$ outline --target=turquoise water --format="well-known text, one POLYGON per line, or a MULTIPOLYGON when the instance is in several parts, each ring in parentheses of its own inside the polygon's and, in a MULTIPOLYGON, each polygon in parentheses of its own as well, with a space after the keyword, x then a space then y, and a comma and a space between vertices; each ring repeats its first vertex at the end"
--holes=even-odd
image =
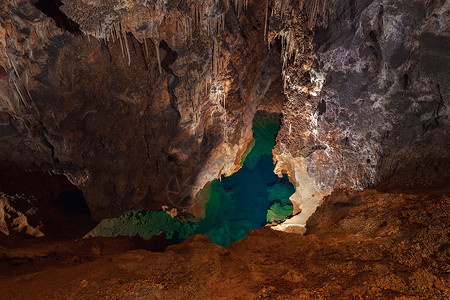
POLYGON ((210 198, 206 206, 205 219, 201 220, 196 231, 210 237, 212 241, 222 246, 226 246, 246 236, 249 230, 260 228, 269 222, 283 219, 293 213, 293 207, 289 198, 295 191, 293 186, 288 180, 287 175, 280 179, 274 172, 274 166, 272 152, 280 125, 280 115, 260 111, 255 115, 253 123, 254 144, 251 150, 241 163, 242 167, 239 171, 228 177, 222 176, 220 180, 213 181, 210 188, 211 192, 210 198))
POLYGON ((195 222, 182 222, 162 212, 152 212, 138 211, 130 212, 118 218, 104 220, 86 236, 95 236, 140 235, 144 238, 148 238, 161 232, 165 232, 168 239, 183 239, 188 236, 196 234, 203 234, 209 236, 213 242, 223 246, 228 245, 247 236, 249 230, 260 228, 269 222, 282 220, 293 213, 293 206, 289 199, 295 190, 285 174, 281 179, 274 172, 274 166, 272 152, 280 125, 280 115, 258 111, 254 117, 253 126, 254 139, 241 160, 242 169, 228 177, 223 176, 207 185, 203 192, 207 192, 208 201, 205 208, 205 218, 195 222))

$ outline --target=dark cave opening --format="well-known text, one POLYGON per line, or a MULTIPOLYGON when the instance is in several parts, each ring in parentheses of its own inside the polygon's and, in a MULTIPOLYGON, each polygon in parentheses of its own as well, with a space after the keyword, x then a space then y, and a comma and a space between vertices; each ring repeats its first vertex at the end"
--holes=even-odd
POLYGON ((83 194, 76 186, 72 186, 69 190, 65 190, 55 195, 49 200, 50 208, 49 217, 44 227, 46 235, 60 239, 65 239, 70 237, 75 238, 80 238, 97 225, 99 223, 91 218, 91 213, 83 194))
POLYGON ((282 43, 282 38, 279 36, 277 36, 274 43, 277 51, 281 56, 283 48, 284 45, 282 43))
POLYGON ((65 216, 70 217, 87 215, 85 216, 91 216, 90 211, 82 192, 77 189, 74 191, 65 191, 59 194, 58 197, 54 198, 49 203, 65 216))
MULTIPOLYGON (((59 240, 78 238, 82 237, 90 230, 96 226, 99 222, 92 220, 89 208, 82 192, 65 177, 65 176, 36 171, 30 172, 10 162, 0 162, 0 194, 12 218, 21 214, 25 216, 26 220, 29 225, 39 229, 47 238, 59 240)), ((27 236, 24 231, 9 230, 11 235, 27 236)), ((9 222, 14 222, 13 218, 9 222)))
POLYGON ((62 29, 74 34, 82 34, 78 24, 66 16, 60 9, 63 4, 61 0, 40 0, 35 3, 36 8, 37 8, 42 12, 54 20, 57 26, 62 29))

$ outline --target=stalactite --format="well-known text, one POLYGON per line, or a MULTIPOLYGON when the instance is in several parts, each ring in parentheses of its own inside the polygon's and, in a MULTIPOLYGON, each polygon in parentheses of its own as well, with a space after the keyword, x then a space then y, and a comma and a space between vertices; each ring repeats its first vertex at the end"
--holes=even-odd
POLYGON ((220 15, 219 18, 216 20, 215 25, 215 29, 218 35, 221 31, 220 28, 220 15))
POLYGON ((158 63, 159 73, 162 74, 162 71, 161 62, 159 48, 159 39, 158 41, 154 41, 155 46, 156 50, 157 58, 158 63))
POLYGON ((200 22, 200 26, 201 30, 203 28, 203 24, 204 16, 203 6, 201 4, 200 9, 199 18, 200 22))
POLYGON ((299 12, 301 12, 303 9, 304 4, 304 0, 299 0, 298 7, 299 12))
POLYGON ((127 52, 128 60, 128 66, 132 65, 131 64, 131 61, 129 49, 127 40, 127 36, 125 30, 123 30, 123 35, 125 46, 127 52))
POLYGON ((215 77, 217 76, 217 72, 216 68, 217 62, 216 52, 217 48, 217 41, 218 40, 214 39, 213 49, 212 58, 212 72, 214 77, 215 77))
POLYGON ((315 26, 317 19, 317 14, 319 10, 320 3, 322 3, 323 7, 324 10, 325 8, 325 2, 321 0, 314 0, 308 3, 308 24, 307 22, 308 29, 312 30, 315 26))
POLYGON ((20 90, 15 81, 13 83, 19 95, 23 105, 25 106, 23 107, 27 107, 26 102, 21 92, 20 91, 20 90))
POLYGON ((222 14, 222 31, 226 30, 225 29, 225 25, 226 19, 225 18, 225 14, 226 13, 222 14))
POLYGON ((5 50, 5 53, 10 62, 11 65, 14 70, 17 77, 19 77, 19 74, 15 65, 13 61, 8 55, 5 50))
POLYGON ((265 10, 265 14, 264 31, 264 40, 266 40, 267 36, 267 30, 268 16, 268 12, 269 0, 266 0, 265 10))
POLYGON ((146 36, 146 34, 144 30, 144 35, 143 39, 145 51, 146 58, 148 58, 149 57, 148 48, 146 36))
POLYGON ((328 17, 326 7, 327 9, 326 1, 328 0, 321 0, 323 1, 322 4, 322 22, 321 26, 325 28, 328 26, 328 17))
POLYGON ((194 26, 196 26, 197 20, 197 5, 193 4, 195 5, 191 6, 191 15, 194 21, 194 26))
POLYGON ((116 32, 119 40, 120 42, 121 49, 124 59, 125 57, 124 49, 123 45, 121 33, 120 35, 118 31, 117 33, 117 29, 116 27, 116 32))
POLYGON ((114 42, 114 38, 112 34, 112 31, 110 30, 107 31, 106 39, 105 39, 106 41, 111 40, 114 42))
POLYGON ((117 39, 117 38, 115 30, 115 26, 113 23, 112 29, 110 29, 112 40, 113 38, 113 44, 117 39))
POLYGON ((25 85, 24 87, 27 94, 30 100, 30 101, 34 103, 34 102, 31 95, 29 91, 28 84, 29 86, 28 73, 29 72, 25 72, 25 85))

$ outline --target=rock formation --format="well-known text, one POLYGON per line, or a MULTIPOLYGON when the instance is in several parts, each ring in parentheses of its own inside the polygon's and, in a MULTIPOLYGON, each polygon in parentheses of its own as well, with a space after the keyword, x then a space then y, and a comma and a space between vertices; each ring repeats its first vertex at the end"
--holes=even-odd
POLYGON ((337 187, 349 187, 355 189, 362 189, 372 186, 381 186, 411 191, 432 185, 439 187, 448 183, 450 166, 449 161, 449 92, 447 88, 449 63, 449 1, 411 1, 406 4, 395 1, 327 1, 327 27, 315 29, 312 56, 314 61, 309 74, 311 81, 316 84, 309 94, 303 92, 304 83, 296 81, 302 61, 292 63, 285 68, 287 104, 283 107, 284 125, 278 135, 277 155, 280 170, 288 170, 297 185, 297 193, 293 199, 299 203, 304 212, 290 222, 303 225, 325 194, 337 187))
POLYGON ((407 4, 389 0, 341 1, 301 1, 285 0, 263 1, 143 1, 116 0, 112 1, 2 0, 0 4, 0 161, 14 163, 26 170, 39 170, 64 175, 84 193, 92 214, 97 219, 118 215, 130 209, 157 209, 163 204, 198 215, 203 209, 193 198, 206 183, 224 174, 229 175, 238 169, 241 156, 250 140, 252 119, 258 107, 284 113, 275 151, 278 174, 287 173, 296 187, 296 193, 292 198, 297 216, 278 228, 304 225, 324 196, 340 186, 361 189, 376 185, 388 188, 408 189, 448 182, 449 175, 448 67, 449 63, 448 1, 411 1, 407 4))
POLYGON ((14 161, 25 169, 38 169, 64 175, 83 191, 93 215, 97 218, 117 215, 130 209, 141 208, 157 208, 161 203, 189 209, 192 205, 192 197, 206 183, 222 174, 232 174, 251 135, 251 122, 260 98, 280 71, 268 62, 274 50, 269 50, 263 38, 262 27, 258 11, 265 9, 259 4, 254 5, 254 13, 243 16, 243 5, 239 17, 234 7, 227 7, 214 1, 202 3, 168 4, 161 1, 120 2, 103 5, 99 2, 67 1, 61 8, 80 28, 70 33, 65 23, 52 20, 27 0, 13 3, 3 3, 1 64, 4 71, 2 77, 2 161, 14 161), (175 198, 169 196, 168 191, 177 193, 175 198))

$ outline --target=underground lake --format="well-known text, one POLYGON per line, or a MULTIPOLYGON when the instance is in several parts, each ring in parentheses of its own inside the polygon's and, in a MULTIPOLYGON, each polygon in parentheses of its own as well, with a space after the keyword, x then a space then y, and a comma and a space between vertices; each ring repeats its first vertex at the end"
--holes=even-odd
POLYGON ((281 115, 258 111, 253 119, 253 138, 241 160, 241 168, 235 173, 230 176, 223 176, 207 184, 201 192, 208 195, 205 210, 205 217, 199 220, 181 220, 177 218, 173 218, 164 211, 148 211, 142 210, 130 211, 119 217, 103 220, 98 226, 88 233, 85 237, 104 236, 130 236, 139 235, 146 240, 163 232, 167 240, 175 242, 196 234, 202 234, 210 237, 213 242, 222 246, 226 246, 247 236, 248 231, 260 228, 269 223, 280 221, 293 214, 293 206, 289 198, 295 191, 294 187, 289 181, 286 174, 281 178, 274 173, 274 162, 272 153, 281 121, 281 115))

